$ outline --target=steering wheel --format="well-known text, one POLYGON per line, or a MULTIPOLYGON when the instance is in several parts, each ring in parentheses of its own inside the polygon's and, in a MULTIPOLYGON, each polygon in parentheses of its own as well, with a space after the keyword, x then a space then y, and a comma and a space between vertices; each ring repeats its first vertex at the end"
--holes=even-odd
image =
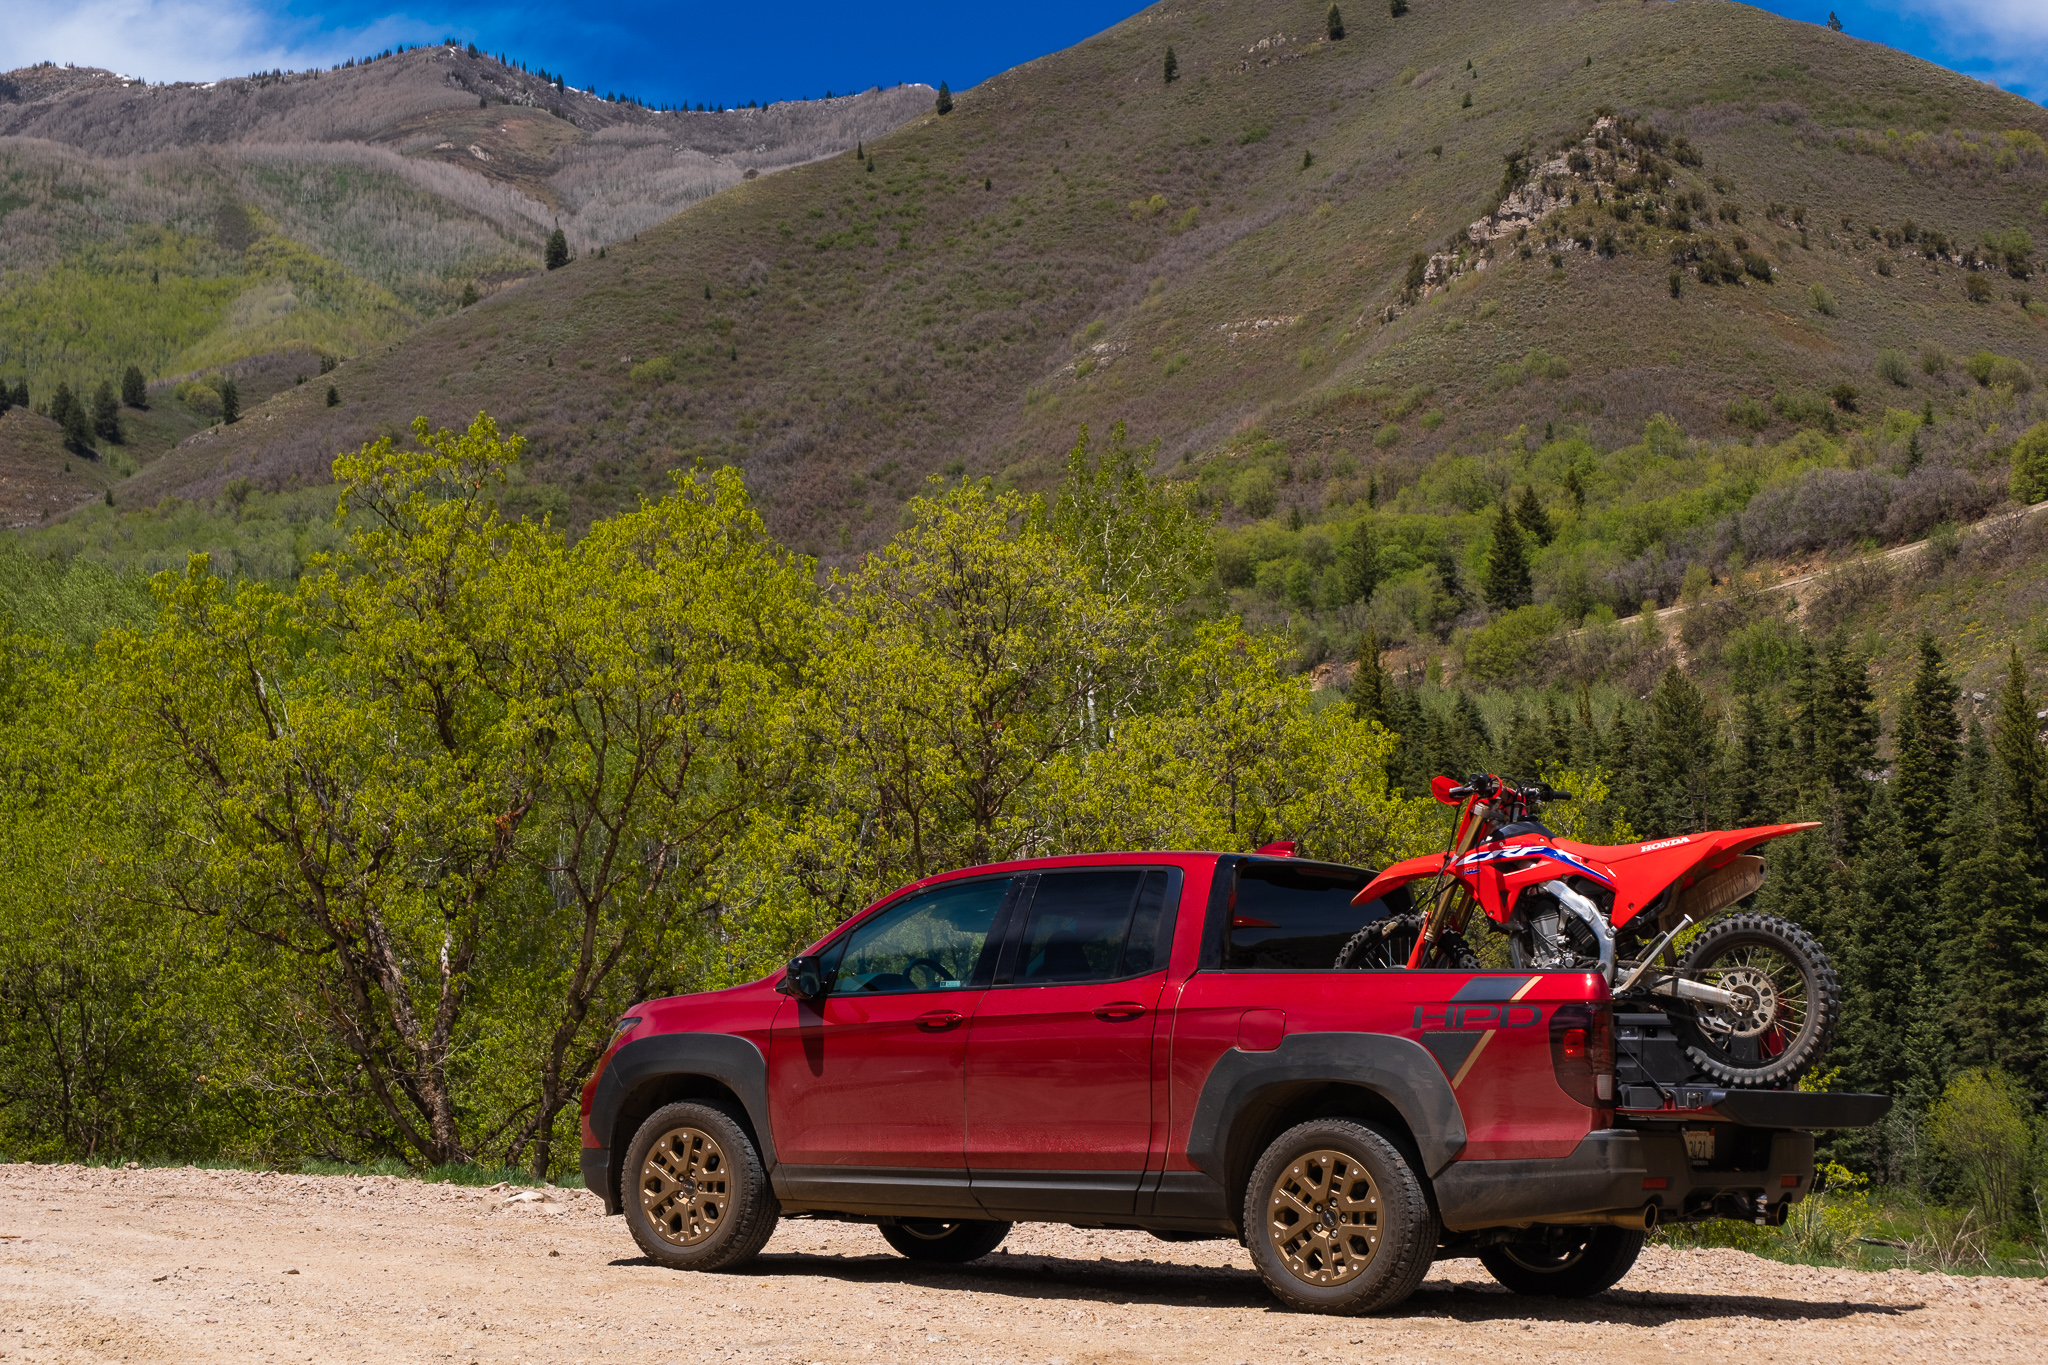
POLYGON ((913 987, 919 990, 929 990, 934 988, 941 982, 953 979, 944 965, 930 958, 918 958, 907 964, 902 970, 904 977, 910 980, 913 987), (930 982, 918 982, 912 974, 920 967, 930 970, 932 977, 930 982))

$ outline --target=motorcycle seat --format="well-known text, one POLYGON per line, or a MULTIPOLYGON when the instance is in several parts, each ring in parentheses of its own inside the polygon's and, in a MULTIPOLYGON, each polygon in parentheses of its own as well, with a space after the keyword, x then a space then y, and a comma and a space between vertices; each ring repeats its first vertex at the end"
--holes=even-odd
POLYGON ((1555 838, 1554 833, 1539 821, 1527 820, 1505 824, 1498 830, 1498 837, 1509 838, 1531 835, 1540 835, 1547 838, 1555 838))

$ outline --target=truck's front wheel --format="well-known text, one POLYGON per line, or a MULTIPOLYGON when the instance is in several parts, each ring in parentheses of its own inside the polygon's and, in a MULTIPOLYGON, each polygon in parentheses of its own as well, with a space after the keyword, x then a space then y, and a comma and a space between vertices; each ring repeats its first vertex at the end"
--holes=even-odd
POLYGON ((1276 1138, 1257 1163, 1246 1191, 1243 1222, 1250 1254, 1268 1287, 1284 1304, 1300 1310, 1342 1314, 1364 1313, 1393 1306, 1413 1293, 1431 1266, 1438 1239, 1438 1223, 1417 1176, 1394 1143, 1376 1128, 1350 1120, 1322 1119, 1300 1124, 1276 1138))
POLYGON ((639 1247, 652 1259, 671 1268, 707 1271, 723 1269, 753 1258, 766 1244, 778 1223, 779 1211, 756 1146, 736 1118, 721 1105, 684 1101, 660 1108, 641 1125, 628 1149, 622 1192, 625 1218, 639 1247))

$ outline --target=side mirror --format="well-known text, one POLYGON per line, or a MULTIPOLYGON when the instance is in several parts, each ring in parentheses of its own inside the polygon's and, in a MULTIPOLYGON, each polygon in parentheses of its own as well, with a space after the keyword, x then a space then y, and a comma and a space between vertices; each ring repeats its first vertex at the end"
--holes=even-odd
POLYGON ((816 956, 805 955, 792 958, 786 968, 784 978, 776 987, 779 993, 807 1000, 817 999, 825 994, 826 984, 822 960, 816 956))

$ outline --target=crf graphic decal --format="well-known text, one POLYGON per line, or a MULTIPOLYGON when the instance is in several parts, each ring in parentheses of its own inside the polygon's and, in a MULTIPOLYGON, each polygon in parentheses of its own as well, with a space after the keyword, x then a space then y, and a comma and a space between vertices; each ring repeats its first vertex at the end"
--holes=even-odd
POLYGON ((1614 886, 1613 878, 1602 872, 1589 863, 1567 852, 1548 845, 1507 845, 1476 850, 1453 863, 1453 871, 1471 871, 1489 863, 1533 859, 1549 860, 1589 876, 1604 885, 1614 886))

